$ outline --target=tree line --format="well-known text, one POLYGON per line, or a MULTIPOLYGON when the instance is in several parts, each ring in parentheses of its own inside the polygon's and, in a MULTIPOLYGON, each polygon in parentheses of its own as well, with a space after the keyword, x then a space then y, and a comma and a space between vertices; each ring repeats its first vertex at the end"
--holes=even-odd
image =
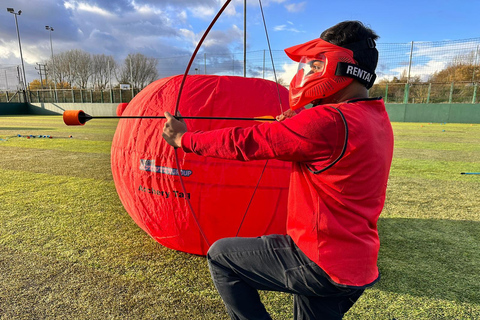
MULTIPOLYGON (((45 68, 42 81, 36 80, 30 83, 30 90, 37 90, 42 88, 54 88, 56 83, 56 89, 83 89, 92 88, 98 90, 103 90, 111 87, 117 87, 121 84, 128 84, 132 87, 140 90, 150 83, 158 79, 159 75, 157 69, 158 59, 149 57, 139 53, 130 54, 119 64, 113 57, 103 54, 91 54, 79 49, 75 49, 54 55, 53 60, 45 61, 47 79, 45 79, 45 68)), ((409 98, 419 102, 426 100, 427 96, 438 97, 433 99, 443 100, 450 95, 458 96, 472 96, 475 83, 480 82, 480 70, 478 53, 474 51, 455 56, 443 69, 432 74, 426 80, 416 76, 408 77, 406 70, 399 76, 392 79, 379 79, 370 91, 371 96, 383 96, 388 89, 388 98, 395 101, 402 101, 406 89, 405 84, 409 83, 409 98)), ((278 79, 282 86, 288 83, 282 79, 278 79)))
POLYGON ((478 64, 477 52, 473 51, 468 53, 457 55, 447 64, 445 68, 432 74, 426 81, 422 81, 419 76, 415 76, 408 79, 406 70, 402 73, 400 77, 395 77, 391 80, 382 80, 378 83, 406 83, 407 81, 410 83, 419 83, 423 82, 430 83, 440 83, 463 82, 476 82, 480 81, 480 67, 478 64))
POLYGON ((388 88, 388 99, 396 101, 402 101, 405 94, 405 86, 408 82, 409 88, 409 100, 424 102, 430 97, 430 102, 443 102, 448 100, 449 96, 454 96, 452 102, 461 102, 468 100, 474 94, 475 86, 480 80, 480 69, 478 55, 475 51, 455 56, 443 69, 432 74, 426 80, 422 80, 420 76, 408 77, 406 70, 398 77, 394 77, 390 80, 384 79, 377 81, 375 85, 371 90, 370 95, 375 96, 383 95, 388 88))
POLYGON ((121 63, 117 63, 112 55, 100 54, 91 54, 79 49, 75 49, 56 54, 43 65, 47 68, 40 69, 40 76, 41 82, 38 78, 30 83, 30 90, 37 90, 42 88, 54 88, 56 83, 56 89, 72 89, 70 88, 83 89, 92 88, 96 90, 103 90, 111 87, 118 87, 121 84, 129 84, 132 88, 142 89, 150 83, 158 79, 159 75, 157 68, 158 61, 156 58, 148 57, 140 53, 129 54, 121 63))

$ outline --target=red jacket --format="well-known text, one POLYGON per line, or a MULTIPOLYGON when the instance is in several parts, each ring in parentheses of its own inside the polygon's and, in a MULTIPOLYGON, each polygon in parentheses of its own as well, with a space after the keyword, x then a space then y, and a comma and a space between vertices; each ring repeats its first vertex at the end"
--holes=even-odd
POLYGON ((247 128, 230 128, 204 132, 186 132, 182 138, 182 147, 185 152, 193 152, 200 155, 245 161, 264 159, 278 159, 293 162, 289 192, 288 207, 287 232, 302 251, 322 268, 335 283, 351 286, 366 286, 374 283, 379 277, 377 262, 379 243, 377 221, 384 205, 387 183, 393 152, 393 132, 383 101, 379 99, 365 99, 327 106, 319 106, 305 110, 293 117, 282 122, 266 123, 247 128), (323 172, 315 173, 336 160, 342 155, 346 139, 345 153, 332 167, 323 172))

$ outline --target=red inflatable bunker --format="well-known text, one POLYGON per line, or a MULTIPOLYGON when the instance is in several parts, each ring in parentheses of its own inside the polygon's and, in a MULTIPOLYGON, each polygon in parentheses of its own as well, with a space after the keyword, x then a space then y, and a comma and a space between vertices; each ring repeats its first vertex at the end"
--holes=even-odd
MULTIPOLYGON (((169 248, 205 256, 209 246, 203 238, 185 199, 189 198, 202 230, 210 244, 221 238, 238 236, 251 237, 277 233, 285 234, 286 227, 287 193, 291 163, 270 160, 260 181, 265 161, 237 162, 203 157, 177 150, 182 174, 187 193, 182 191, 174 156, 174 149, 163 140, 162 132, 165 119, 120 119, 113 141, 111 152, 111 165, 117 192, 127 212, 140 227, 158 242, 169 248), (247 208, 258 182, 259 186, 247 212, 247 208)), ((259 79, 225 76, 210 76, 196 75, 187 77, 178 109, 182 116, 253 117, 270 115, 274 116, 280 114, 277 86, 274 82, 259 79)), ((182 75, 157 80, 140 92, 122 112, 122 116, 163 116, 164 111, 174 112, 182 75)), ((256 121, 226 120, 185 120, 189 131, 209 130, 233 126, 249 126, 261 124, 256 121)), ((283 86, 278 87, 283 106, 288 106, 288 92, 283 86)))
POLYGON ((116 113, 117 116, 121 116, 128 105, 128 103, 121 103, 117 106, 116 113))

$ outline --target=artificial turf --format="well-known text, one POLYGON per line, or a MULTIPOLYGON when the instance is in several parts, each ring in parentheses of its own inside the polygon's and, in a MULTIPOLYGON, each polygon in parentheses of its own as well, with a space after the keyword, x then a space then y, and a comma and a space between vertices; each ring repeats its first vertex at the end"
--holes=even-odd
MULTIPOLYGON (((168 249, 158 244, 139 228, 127 214, 118 198, 110 170, 110 146, 118 120, 95 120, 82 127, 66 127, 60 116, 13 116, 0 119, 0 319, 227 319, 222 303, 211 282, 205 258, 168 249)), ((349 312, 344 319, 480 319, 480 175, 461 175, 460 172, 480 172, 480 124, 393 123, 395 138, 395 149, 385 208, 378 223, 381 240, 381 249, 378 263, 382 276, 381 281, 366 292, 349 312)), ((264 292, 261 296, 274 319, 292 319, 292 297, 285 294, 264 292)))

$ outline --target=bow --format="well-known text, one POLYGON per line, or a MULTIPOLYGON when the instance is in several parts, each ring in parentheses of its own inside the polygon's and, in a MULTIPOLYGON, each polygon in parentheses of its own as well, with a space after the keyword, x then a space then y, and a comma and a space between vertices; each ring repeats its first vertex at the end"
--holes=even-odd
MULTIPOLYGON (((196 47, 191 57, 184 73, 182 81, 179 90, 176 103, 175 110, 173 114, 175 116, 177 115, 183 89, 187 76, 190 70, 192 64, 200 48, 211 29, 221 15, 232 0, 227 0, 216 15, 206 30, 196 47)), ((203 238, 209 247, 211 244, 202 229, 197 216, 196 215, 190 201, 187 196, 185 199, 196 224, 203 238)), ((174 152, 175 160, 177 168, 179 175, 178 175, 181 186, 184 193, 187 194, 186 188, 181 174, 181 168, 177 149, 175 147, 174 152)))
MULTIPOLYGON (((177 116, 184 86, 188 74, 198 52, 205 39, 213 26, 229 4, 230 4, 231 0, 227 0, 218 12, 204 33, 197 45, 190 59, 185 71, 181 82, 173 115, 177 116)), ((261 10, 266 34, 270 55, 272 62, 275 79, 277 86, 278 98, 280 102, 280 113, 283 113, 281 102, 275 70, 273 63, 273 58, 267 31, 261 0, 259 0, 261 10)), ((203 230, 195 213, 188 197, 185 198, 185 199, 200 233, 209 247, 211 245, 203 230)), ((175 147, 174 153, 177 169, 179 173, 178 177, 184 194, 188 194, 181 173, 182 171, 177 150, 175 147)), ((236 235, 237 237, 245 218, 256 191, 260 183, 268 163, 268 160, 267 160, 255 188, 239 227, 236 235)))

